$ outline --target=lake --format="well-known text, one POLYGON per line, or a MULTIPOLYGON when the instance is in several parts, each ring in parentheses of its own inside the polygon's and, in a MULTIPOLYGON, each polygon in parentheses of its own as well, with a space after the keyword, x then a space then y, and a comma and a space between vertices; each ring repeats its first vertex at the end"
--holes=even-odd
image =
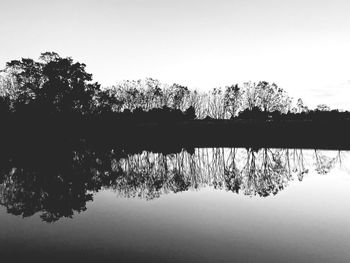
POLYGON ((0 182, 0 256, 2 262, 104 262, 324 262, 350 262, 350 154, 346 151, 335 151, 291 149, 197 148, 173 153, 157 153, 147 152, 115 154, 111 152, 98 153, 87 150, 74 152, 70 161, 48 162, 16 161, 10 160, 2 164, 0 182))

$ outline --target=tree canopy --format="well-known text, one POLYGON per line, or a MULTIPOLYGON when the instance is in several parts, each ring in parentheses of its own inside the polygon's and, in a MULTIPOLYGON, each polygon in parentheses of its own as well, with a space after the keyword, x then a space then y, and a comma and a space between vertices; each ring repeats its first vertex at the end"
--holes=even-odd
POLYGON ((34 61, 33 59, 23 58, 20 60, 13 60, 7 63, 4 71, 9 75, 15 85, 13 99, 17 109, 21 108, 25 105, 29 105, 37 106, 50 112, 62 112, 66 113, 73 112, 77 112, 85 114, 91 111, 94 104, 94 98, 99 90, 100 85, 96 83, 92 83, 92 74, 87 73, 85 70, 86 65, 78 62, 74 62, 72 58, 68 57, 64 58, 60 57, 57 53, 51 52, 41 53, 39 61, 34 61))
MULTIPOLYGON (((86 64, 74 61, 71 57, 62 57, 54 52, 45 52, 36 60, 25 58, 8 62, 0 77, 0 107, 2 113, 10 111, 21 112, 69 113, 90 114, 101 114, 106 113, 143 111, 148 112, 156 110, 169 112, 178 110, 189 116, 195 116, 199 119, 209 118, 218 119, 228 119, 235 118, 243 113, 243 116, 255 116, 259 111, 264 112, 263 116, 285 114, 291 112, 295 114, 305 114, 311 111, 300 98, 293 107, 292 99, 285 90, 276 84, 265 81, 255 82, 247 82, 242 85, 234 84, 223 87, 216 87, 207 92, 192 90, 183 85, 175 83, 171 85, 163 84, 158 79, 148 78, 141 80, 128 80, 120 82, 111 87, 105 87, 101 89, 100 85, 92 80, 92 74, 86 72, 86 64)), ((326 104, 321 104, 316 107, 318 112, 329 112, 330 108, 326 104)))

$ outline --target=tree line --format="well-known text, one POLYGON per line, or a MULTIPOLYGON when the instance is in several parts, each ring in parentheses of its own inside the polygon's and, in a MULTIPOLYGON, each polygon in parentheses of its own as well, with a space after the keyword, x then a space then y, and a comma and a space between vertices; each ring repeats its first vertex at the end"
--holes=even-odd
POLYGON ((310 110, 299 98, 294 105, 293 100, 284 89, 275 84, 266 81, 254 82, 247 82, 242 85, 235 84, 220 88, 215 88, 207 92, 192 90, 185 86, 177 84, 167 85, 155 79, 149 78, 142 80, 127 80, 110 87, 103 87, 92 79, 92 74, 85 72, 86 65, 75 61, 69 57, 62 57, 54 52, 45 52, 36 60, 25 58, 9 61, 0 76, 0 114, 16 113, 96 115, 107 115, 113 113, 123 113, 134 118, 155 120, 160 119, 176 119, 180 120, 199 119, 252 119, 310 119, 335 115, 340 116, 346 116, 334 110, 331 115, 323 112, 330 112, 330 108, 324 104, 318 105, 315 110, 310 110))

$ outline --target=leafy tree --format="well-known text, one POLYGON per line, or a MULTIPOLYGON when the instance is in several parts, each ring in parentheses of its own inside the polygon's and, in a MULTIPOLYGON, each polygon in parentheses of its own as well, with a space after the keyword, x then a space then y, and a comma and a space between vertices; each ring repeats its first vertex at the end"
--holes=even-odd
POLYGON ((13 95, 13 99, 22 104, 27 104, 36 98, 42 85, 43 85, 44 79, 42 72, 43 65, 39 62, 37 62, 32 59, 27 58, 23 58, 20 60, 13 60, 7 63, 4 71, 12 80, 12 84, 13 89, 12 91, 13 95))
POLYGON ((91 112, 93 105, 93 100, 100 87, 98 83, 89 83, 92 79, 92 74, 87 73, 85 70, 86 65, 78 62, 75 62, 70 58, 53 57, 49 62, 44 64, 43 69, 43 74, 46 78, 46 80, 39 92, 39 97, 42 101, 46 101, 55 107, 55 110, 62 112, 77 112, 85 114, 91 112))
POLYGON ((245 83, 244 86, 245 95, 243 104, 245 105, 245 108, 252 109, 255 107, 259 107, 263 111, 268 112, 279 111, 283 113, 287 112, 289 109, 291 104, 291 100, 285 91, 274 83, 270 84, 269 82, 264 81, 260 81, 258 84, 250 82, 245 83))
POLYGON ((257 84, 256 89, 257 87, 259 105, 258 105, 263 111, 267 112, 271 112, 277 110, 281 112, 285 112, 289 109, 291 102, 290 98, 288 96, 284 90, 276 85, 275 83, 269 84, 271 83, 264 81, 262 81, 257 84))
POLYGON ((96 100, 95 104, 97 105, 95 112, 99 114, 101 113, 112 112, 120 112, 123 105, 123 102, 116 97, 111 91, 112 90, 102 90, 97 93, 96 100))
POLYGON ((179 109, 184 110, 186 101, 186 98, 189 96, 190 92, 187 87, 174 83, 170 88, 171 93, 170 94, 171 103, 171 107, 175 109, 179 109))
POLYGON ((46 52, 41 54, 39 62, 29 59, 14 60, 6 64, 5 71, 11 75, 14 79, 16 88, 15 93, 16 106, 35 103, 36 105, 40 105, 40 109, 50 112, 75 112, 85 114, 91 111, 94 104, 94 98, 100 87, 98 83, 91 83, 92 75, 85 71, 86 65, 78 62, 74 62, 71 57, 63 58, 56 53, 52 52, 46 52))

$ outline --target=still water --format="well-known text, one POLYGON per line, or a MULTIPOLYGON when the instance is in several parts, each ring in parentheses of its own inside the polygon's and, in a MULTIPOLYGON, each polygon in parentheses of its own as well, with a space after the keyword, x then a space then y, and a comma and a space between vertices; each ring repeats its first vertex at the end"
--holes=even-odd
POLYGON ((234 262, 350 262, 350 152, 311 150, 262 149, 258 150, 244 149, 213 148, 164 154, 145 152, 120 156, 75 153, 69 167, 62 169, 40 169, 36 167, 18 167, 11 163, 2 169, 0 189, 0 252, 1 262, 94 262, 98 260, 106 262, 234 262))

